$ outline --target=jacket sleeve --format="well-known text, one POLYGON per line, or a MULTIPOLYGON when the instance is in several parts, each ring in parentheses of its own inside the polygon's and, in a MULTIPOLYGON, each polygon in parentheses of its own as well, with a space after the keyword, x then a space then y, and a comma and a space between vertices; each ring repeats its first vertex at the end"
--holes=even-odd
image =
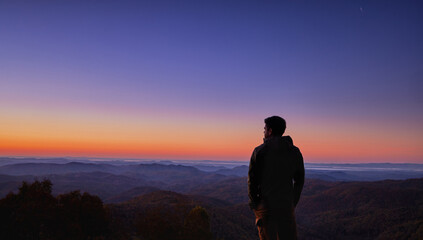
POLYGON ((294 180, 294 206, 296 206, 298 204, 303 187, 304 183, 305 174, 303 157, 299 149, 297 147, 295 152, 296 164, 296 169, 293 180, 294 180))
POLYGON ((259 190, 259 185, 258 180, 259 182, 259 175, 258 177, 259 171, 257 161, 257 153, 256 149, 255 149, 252 154, 249 166, 248 177, 248 186, 249 204, 251 209, 256 209, 260 201, 259 190))

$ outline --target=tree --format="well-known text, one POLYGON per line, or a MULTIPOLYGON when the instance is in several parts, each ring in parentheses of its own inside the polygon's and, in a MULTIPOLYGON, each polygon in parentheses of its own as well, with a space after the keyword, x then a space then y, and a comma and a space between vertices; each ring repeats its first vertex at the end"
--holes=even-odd
POLYGON ((82 194, 78 191, 74 191, 69 193, 60 195, 56 198, 51 194, 52 188, 52 184, 50 180, 45 180, 41 182, 37 181, 31 184, 23 182, 17 194, 10 193, 4 198, 0 200, 0 239, 23 239, 28 240, 37 239, 100 239, 105 237, 108 232, 108 219, 102 202, 97 196, 93 196, 87 193, 82 194))
POLYGON ((52 231, 51 227, 53 222, 55 221, 53 212, 57 201, 51 194, 52 184, 50 180, 45 180, 41 182, 37 181, 31 184, 23 182, 17 194, 10 193, 4 198, 0 200, 0 239, 32 239, 49 238, 52 231))
POLYGON ((57 219, 59 219, 60 226, 56 226, 57 231, 57 235, 61 235, 61 239, 84 239, 88 238, 93 239, 93 238, 106 235, 108 230, 108 219, 102 202, 99 197, 85 193, 81 194, 80 191, 73 191, 69 193, 57 196, 58 202, 58 213, 57 219))
POLYGON ((191 210, 188 214, 185 220, 186 239, 193 240, 208 240, 212 239, 212 234, 210 230, 210 218, 206 210, 200 206, 197 206, 191 210))

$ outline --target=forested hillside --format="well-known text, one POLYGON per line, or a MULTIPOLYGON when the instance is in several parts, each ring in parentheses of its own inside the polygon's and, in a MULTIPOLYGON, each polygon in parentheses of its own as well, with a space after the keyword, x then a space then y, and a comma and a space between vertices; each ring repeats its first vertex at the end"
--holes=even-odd
MULTIPOLYGON (((231 178, 214 183, 196 187, 189 193, 180 193, 162 190, 152 187, 137 187, 115 196, 111 204, 104 204, 101 199, 91 194, 74 191, 54 196, 52 192, 54 185, 48 180, 22 184, 16 193, 10 193, 0 201, 0 239, 172 239, 259 239, 254 224, 254 216, 247 203, 246 178, 231 178), (199 226, 192 222, 202 222, 199 226)), ((330 182, 307 178, 301 200, 296 211, 300 239, 423 239, 423 179, 391 180, 372 182, 330 182)))

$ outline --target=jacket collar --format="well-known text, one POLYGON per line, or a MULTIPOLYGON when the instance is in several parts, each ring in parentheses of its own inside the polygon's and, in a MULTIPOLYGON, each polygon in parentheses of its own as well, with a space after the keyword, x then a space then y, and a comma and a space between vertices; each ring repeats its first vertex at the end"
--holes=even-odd
POLYGON ((267 138, 263 138, 264 143, 270 142, 273 141, 284 141, 291 145, 293 145, 293 141, 291 137, 289 136, 271 136, 267 138))

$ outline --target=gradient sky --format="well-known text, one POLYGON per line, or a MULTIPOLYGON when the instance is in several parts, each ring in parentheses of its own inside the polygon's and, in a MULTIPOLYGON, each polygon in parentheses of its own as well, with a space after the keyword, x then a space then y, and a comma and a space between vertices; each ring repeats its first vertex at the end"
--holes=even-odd
POLYGON ((56 156, 140 158, 149 159, 248 160, 254 147, 261 144, 265 117, 278 114, 287 120, 287 132, 302 151, 306 162, 423 162, 423 4, 421 0, 375 1, 356 0, 310 1, 293 0, 285 1, 172 1, 42 1, 0 0, 0 156, 56 156))

